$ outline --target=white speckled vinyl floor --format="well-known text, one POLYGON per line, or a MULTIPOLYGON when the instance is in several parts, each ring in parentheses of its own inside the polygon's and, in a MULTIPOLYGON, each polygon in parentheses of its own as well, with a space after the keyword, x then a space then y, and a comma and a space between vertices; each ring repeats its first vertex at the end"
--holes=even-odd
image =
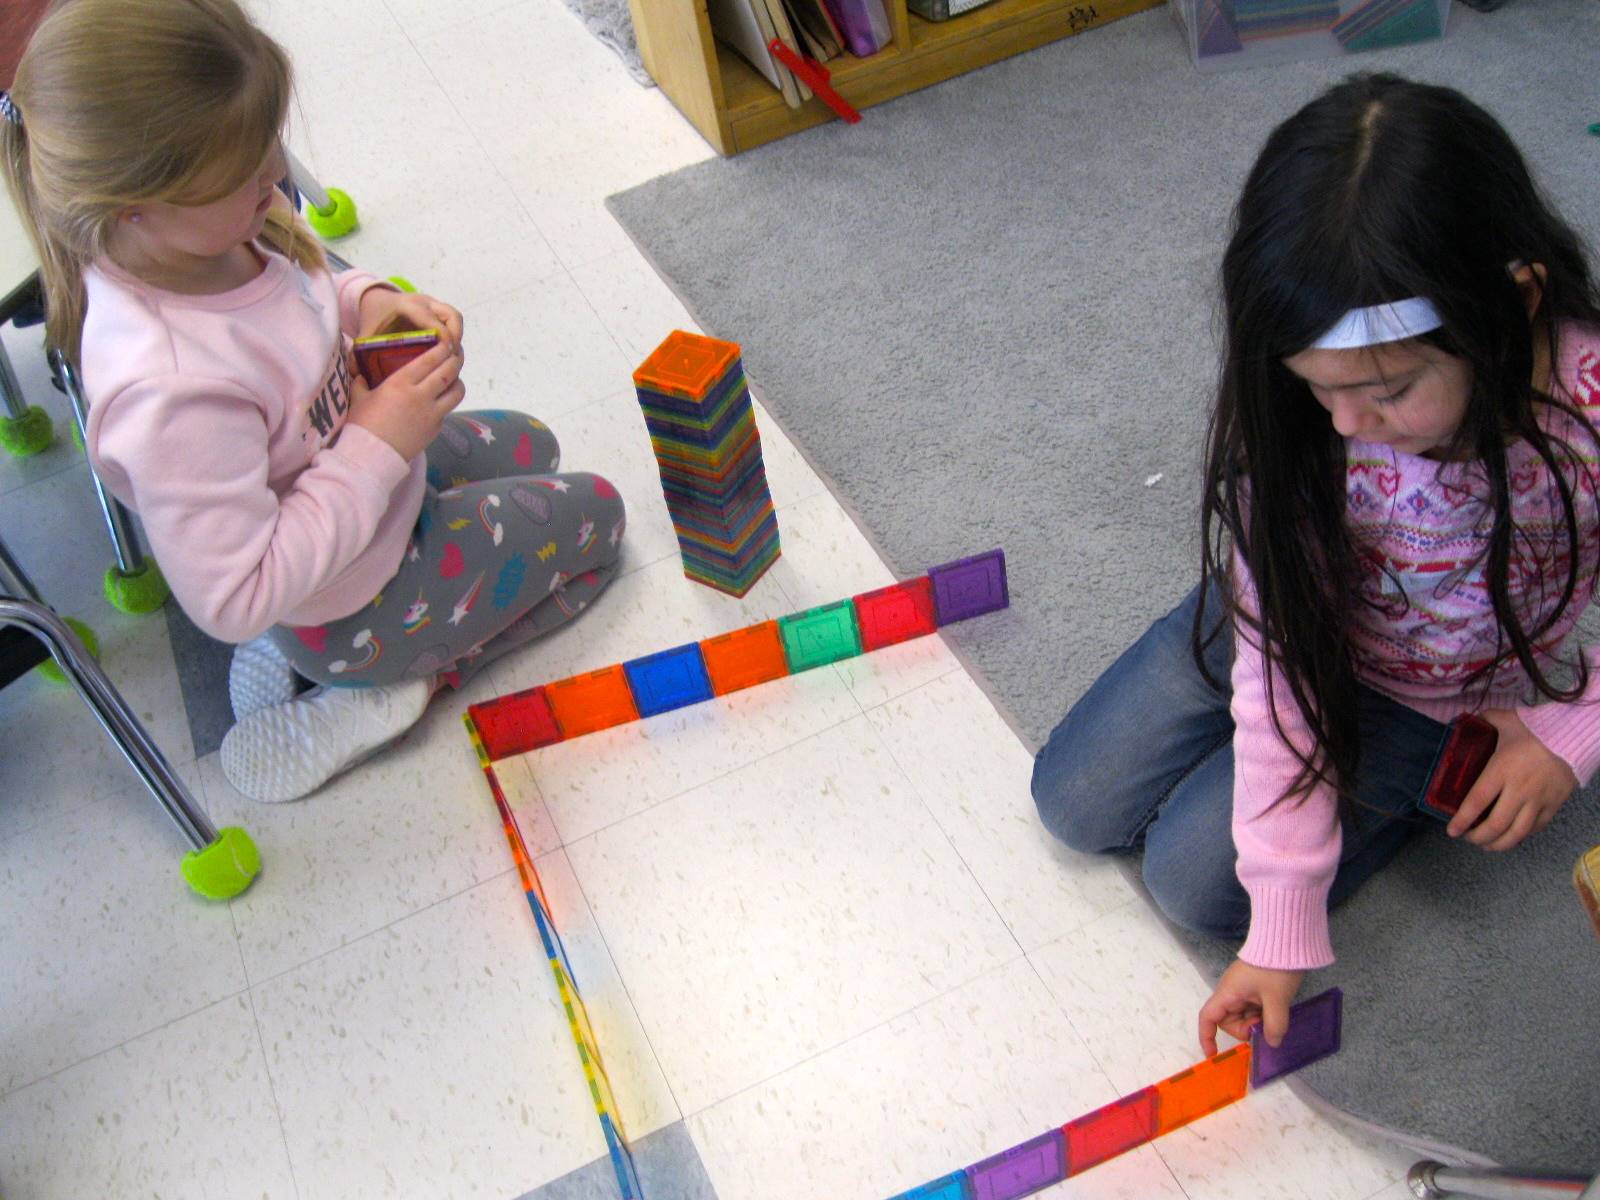
MULTIPOLYGON (((0 1191, 7 1200, 570 1196, 555 1182, 601 1159, 604 1147, 534 928, 458 715, 467 703, 891 583, 866 541, 771 421, 762 426, 784 557, 742 602, 685 580, 631 388, 631 370, 686 314, 601 206, 606 195, 711 153, 659 91, 641 89, 557 0, 256 0, 256 12, 291 49, 300 75, 294 145, 321 179, 356 195, 365 226, 339 250, 380 274, 400 273, 466 311, 469 405, 521 408, 552 423, 569 465, 616 481, 631 507, 624 577, 573 627, 490 668, 467 695, 442 698, 404 742, 302 803, 261 807, 232 793, 212 756, 195 761, 163 620, 116 615, 97 595, 108 552, 71 439, 33 460, 0 462, 0 532, 59 608, 90 620, 104 640, 103 661, 219 824, 245 824, 267 862, 255 887, 228 905, 198 902, 179 881, 180 840, 73 696, 31 678, 0 692, 0 1191)), ((501 770, 566 936, 632 1138, 677 1127, 721 1200, 878 1200, 995 1152, 1192 1064, 1202 981, 1111 863, 1075 857, 1053 845, 1031 812, 1028 754, 937 636, 509 761, 501 770)), ((1279 1086, 1044 1194, 1114 1200, 1400 1200, 1406 1154, 1333 1128, 1279 1086)), ((66 426, 66 409, 46 382, 36 331, 6 332, 24 386, 66 426)), ((669 1181, 653 1198, 691 1195, 669 1181)))

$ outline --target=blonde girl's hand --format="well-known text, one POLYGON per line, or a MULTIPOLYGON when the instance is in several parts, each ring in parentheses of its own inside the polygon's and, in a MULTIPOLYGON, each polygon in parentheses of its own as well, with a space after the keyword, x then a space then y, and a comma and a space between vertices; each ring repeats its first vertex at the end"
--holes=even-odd
POLYGON ((1508 851, 1548 825, 1579 784, 1570 766, 1541 743, 1513 710, 1487 710, 1479 714, 1498 729, 1497 748, 1447 827, 1447 833, 1490 851, 1508 851))
POLYGON ((459 347, 444 339, 389 375, 377 389, 369 388, 357 373, 352 373, 352 398, 348 423, 361 426, 387 443, 408 462, 423 452, 436 436, 446 416, 464 399, 464 386, 459 379, 462 363, 459 347))
POLYGON ((437 328, 451 341, 459 347, 463 337, 463 320, 460 312, 453 307, 426 294, 397 292, 378 287, 370 287, 362 294, 359 306, 358 336, 371 336, 398 316, 406 327, 420 329, 437 328))
POLYGON ((1236 959, 1223 974, 1210 998, 1202 1007, 1199 1014, 1200 1043, 1207 1058, 1217 1053, 1216 1033, 1219 1028, 1241 1041, 1246 1040, 1251 1026, 1260 1021, 1268 1043, 1273 1046, 1280 1045, 1289 1028, 1289 1009, 1300 987, 1305 972, 1258 967, 1236 959))

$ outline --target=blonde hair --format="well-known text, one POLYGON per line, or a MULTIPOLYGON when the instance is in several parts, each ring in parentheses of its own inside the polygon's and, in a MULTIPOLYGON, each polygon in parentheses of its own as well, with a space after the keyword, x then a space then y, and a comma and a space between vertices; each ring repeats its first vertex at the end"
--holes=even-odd
MULTIPOLYGON (((239 188, 266 158, 282 130, 292 92, 292 73, 285 50, 254 25, 234 0, 57 0, 34 33, 19 63, 10 93, 21 122, 0 120, 0 168, 38 255, 47 308, 47 343, 76 358, 86 313, 83 268, 104 256, 119 213, 135 203, 154 202, 193 205, 209 203, 239 188)), ((298 216, 273 207, 261 239, 308 270, 325 265, 322 247, 298 216)))

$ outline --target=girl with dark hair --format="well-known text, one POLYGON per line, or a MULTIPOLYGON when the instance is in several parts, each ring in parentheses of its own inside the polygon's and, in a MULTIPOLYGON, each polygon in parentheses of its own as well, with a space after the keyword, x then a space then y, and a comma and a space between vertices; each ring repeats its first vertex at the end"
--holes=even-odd
POLYGON ((1600 763, 1600 674, 1586 655, 1562 650, 1593 595, 1600 558, 1600 434, 1600 300, 1580 241, 1545 200, 1504 128, 1459 92, 1386 75, 1361 75, 1332 88, 1273 130, 1247 179, 1221 268, 1226 344, 1208 444, 1200 585, 1105 672, 1053 732, 1036 763, 1032 788, 1043 822, 1068 845, 1087 852, 1143 851, 1143 880, 1160 906, 1180 926, 1244 942, 1199 1016, 1201 1043, 1212 1054, 1218 1027, 1240 1038, 1256 1020, 1277 1045, 1304 972, 1333 962, 1327 911, 1395 855, 1417 826, 1413 812, 1449 720, 1472 711, 1495 725, 1499 744, 1447 831, 1489 851, 1506 851, 1541 829, 1600 763))

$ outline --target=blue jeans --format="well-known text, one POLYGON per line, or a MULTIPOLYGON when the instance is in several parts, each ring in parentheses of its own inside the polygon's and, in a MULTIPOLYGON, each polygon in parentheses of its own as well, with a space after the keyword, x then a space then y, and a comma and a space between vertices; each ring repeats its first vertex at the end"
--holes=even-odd
MULTIPOLYGON (((1215 937, 1241 939, 1249 928, 1250 900, 1237 879, 1231 825, 1234 777, 1229 678, 1234 653, 1231 624, 1207 648, 1206 665, 1222 687, 1212 688, 1196 666, 1191 650, 1191 627, 1202 593, 1198 586, 1170 613, 1153 624, 1094 684, 1059 723, 1036 759, 1031 789, 1045 827, 1074 850, 1092 853, 1143 853, 1142 872, 1145 885, 1161 909, 1179 926, 1215 937)), ((1343 818, 1342 857, 1330 892, 1330 905, 1337 904, 1392 858, 1422 823, 1414 808, 1448 728, 1365 686, 1360 689, 1361 756, 1354 790, 1360 806, 1343 818)), ((1208 630, 1222 610, 1214 593, 1205 605, 1208 630)))

